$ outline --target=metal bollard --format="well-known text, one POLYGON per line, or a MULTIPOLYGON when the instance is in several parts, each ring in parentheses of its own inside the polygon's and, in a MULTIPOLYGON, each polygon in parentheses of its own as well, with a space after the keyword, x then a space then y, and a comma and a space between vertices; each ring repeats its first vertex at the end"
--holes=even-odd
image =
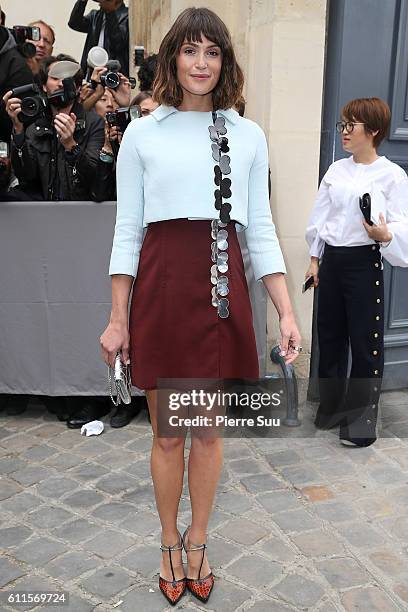
POLYGON ((297 427, 301 425, 301 421, 298 417, 298 389, 296 376, 294 368, 292 364, 286 365, 285 360, 281 355, 279 345, 272 348, 270 355, 271 361, 281 367, 282 372, 285 383, 285 388, 287 399, 287 412, 286 417, 283 422, 284 425, 291 427, 297 427))

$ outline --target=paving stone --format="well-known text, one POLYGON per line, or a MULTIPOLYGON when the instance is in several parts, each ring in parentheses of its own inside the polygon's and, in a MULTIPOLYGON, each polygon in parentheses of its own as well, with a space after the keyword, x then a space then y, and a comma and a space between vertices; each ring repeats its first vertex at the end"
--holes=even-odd
POLYGON ((381 485, 385 485, 401 483, 408 483, 408 475, 399 468, 394 466, 384 466, 382 467, 376 467, 369 470, 369 474, 372 479, 377 483, 381 485))
POLYGON ((372 519, 376 519, 386 517, 392 515, 394 511, 394 504, 397 500, 396 501, 394 492, 392 498, 392 504, 389 496, 388 498, 380 496, 376 493, 375 495, 364 499, 357 500, 359 510, 363 512, 368 518, 372 519))
POLYGON ((285 512, 278 513, 273 515, 273 520, 285 533, 294 532, 299 532, 318 528, 321 524, 319 520, 309 514, 306 509, 302 508, 303 509, 292 510, 285 512))
POLYGON ((229 461, 228 465, 229 469, 231 469, 233 473, 237 475, 256 474, 264 472, 265 468, 263 464, 258 460, 251 458, 242 458, 238 459, 229 461))
POLYGON ((272 467, 292 465, 299 465, 302 461, 301 455, 295 451, 291 449, 286 450, 267 454, 265 458, 272 467))
POLYGON ((301 507, 303 508, 301 501, 291 490, 278 490, 258 495, 256 499, 268 513, 273 514, 280 511, 293 509, 301 507))
MULTIPOLYGON (((122 597, 121 596, 122 602, 118 608, 119 612, 134 612, 138 611, 149 612, 158 612, 164 610, 168 610, 170 606, 166 604, 164 598, 156 584, 143 584, 135 587, 122 597)), ((182 609, 180 605, 184 604, 186 596, 184 596, 179 604, 171 609, 182 609)))
POLYGON ((384 544, 384 537, 367 524, 361 521, 357 521, 349 524, 342 524, 337 527, 339 531, 350 543, 352 545, 358 548, 365 548, 369 547, 380 546, 384 544))
POLYGON ((134 579, 126 572, 117 566, 112 566, 110 567, 105 567, 98 570, 91 576, 81 581, 81 585, 84 590, 94 594, 98 597, 108 598, 113 596, 125 589, 129 588, 134 583, 134 579))
POLYGON ((48 468, 43 466, 30 466, 22 469, 13 473, 12 476, 13 480, 15 480, 19 483, 27 487, 44 480, 51 478, 55 473, 48 468))
POLYGON ((314 511, 321 519, 335 523, 343 522, 344 521, 357 520, 358 516, 354 509, 351 507, 350 503, 334 501, 336 502, 327 502, 316 504, 312 507, 314 511))
POLYGON ((210 609, 219 612, 235 612, 236 609, 251 598, 252 593, 244 587, 238 586, 224 579, 216 578, 215 581, 214 588, 211 594, 211 598, 206 605, 206 609, 210 609))
POLYGON ((119 472, 110 475, 99 480, 95 483, 95 487, 103 491, 112 495, 121 494, 135 489, 138 487, 139 483, 138 479, 132 477, 126 474, 119 472))
POLYGON ((105 559, 110 559, 135 544, 135 539, 129 536, 123 534, 117 531, 109 530, 104 530, 103 533, 99 534, 94 538, 86 542, 83 546, 86 550, 95 554, 105 559))
POLYGON ((54 455, 58 452, 57 449, 51 447, 44 444, 42 445, 34 446, 26 451, 22 456, 29 461, 35 461, 40 462, 54 455))
POLYGON ((331 533, 321 530, 306 533, 302 533, 291 535, 291 539, 302 552, 305 556, 314 557, 338 555, 344 554, 344 548, 340 541, 331 533))
POLYGON ((64 498, 64 504, 73 508, 89 508, 101 502, 105 499, 101 494, 93 490, 85 489, 76 492, 69 496, 64 498))
POLYGON ((398 612, 400 609, 388 596, 378 588, 374 587, 367 588, 355 589, 350 590, 343 594, 341 598, 343 606, 347 612, 357 612, 361 610, 368 610, 371 612, 398 612))
POLYGON ((123 501, 129 502, 138 505, 142 505, 152 507, 154 504, 154 492, 152 483, 142 485, 133 491, 127 493, 122 496, 123 501))
POLYGON ((27 519, 31 524, 41 529, 52 529, 63 524, 74 517, 73 514, 60 507, 48 506, 43 506, 38 509, 29 513, 27 519))
POLYGON ((1 548, 7 548, 19 545, 26 540, 33 534, 33 530, 27 527, 19 525, 21 526, 7 527, 0 530, 0 542, 1 548))
POLYGON ((64 452, 52 456, 43 464, 62 471, 68 470, 83 463, 83 457, 78 456, 71 453, 64 452))
POLYGON ((3 510, 16 514, 24 513, 27 511, 35 508, 42 504, 42 500, 28 492, 22 492, 2 502, 1 506, 3 510))
POLYGON ((70 580, 79 576, 86 572, 96 568, 99 564, 98 558, 92 557, 81 551, 72 551, 48 563, 45 567, 45 571, 55 578, 59 578, 64 581, 70 580))
POLYGON ((101 532, 101 527, 84 519, 78 519, 53 530, 53 534, 57 537, 72 543, 76 544, 92 537, 101 532))
POLYGON ((44 439, 50 439, 54 440, 56 435, 61 433, 61 423, 46 423, 30 429, 30 434, 36 437, 44 439))
POLYGON ((267 600, 261 600, 256 602, 252 607, 248 608, 248 612, 291 612, 294 608, 290 608, 284 604, 281 600, 274 600, 271 599, 267 600))
POLYGON ((132 463, 123 469, 127 472, 140 480, 146 480, 151 478, 150 460, 147 458, 144 460, 140 460, 132 463))
POLYGON ((256 588, 263 589, 268 587, 282 576, 283 568, 281 564, 271 561, 257 555, 247 555, 237 560, 228 567, 228 574, 231 574, 241 582, 252 588, 256 588))
POLYGON ((7 499, 18 493, 22 491, 22 488, 14 482, 7 480, 3 478, 0 478, 0 501, 7 499))
MULTIPOLYGON (((319 479, 320 483, 332 482, 337 479, 351 479, 356 477, 356 469, 353 464, 349 459, 345 460, 336 457, 336 461, 316 461, 313 463, 314 467, 320 475, 319 479)), ((349 454, 354 451, 349 448, 343 448, 344 452, 349 454)))
POLYGON ((287 602, 289 602, 301 608, 309 609, 316 605, 325 592, 321 585, 314 581, 306 577, 299 574, 289 574, 279 583, 273 587, 273 591, 279 595, 287 602))
POLYGON ((48 562, 52 559, 62 554, 66 549, 64 545, 60 543, 43 537, 31 538, 30 541, 17 549, 13 551, 13 555, 17 560, 26 562, 36 567, 41 566, 48 562))
POLYGON ((335 496, 334 492, 330 490, 327 486, 323 485, 317 486, 311 486, 305 487, 301 489, 302 494, 311 502, 313 503, 315 502, 326 501, 334 498, 335 496))
POLYGON ((246 519, 241 518, 239 519, 232 520, 218 530, 219 534, 235 542, 245 545, 250 545, 255 543, 270 533, 264 527, 246 519))
POLYGON ((13 434, 13 432, 3 427, 0 427, 0 440, 3 440, 13 434))
POLYGON ((215 506, 227 512, 234 514, 242 514, 248 510, 252 507, 252 503, 245 495, 238 493, 230 491, 221 492, 216 495, 215 506))
POLYGON ((120 525, 120 527, 143 537, 151 535, 157 532, 160 528, 160 522, 158 516, 150 512, 142 511, 135 513, 133 509, 133 514, 124 520, 120 525))
POLYGON ((95 480, 110 473, 108 470, 97 464, 93 463, 89 463, 87 464, 83 464, 74 469, 70 473, 70 475, 75 478, 79 478, 80 480, 87 481, 95 480))
MULTIPOLYGON (((124 554, 126 555, 120 557, 120 565, 133 572, 136 572, 147 578, 151 578, 159 573, 160 558, 161 552, 160 554, 159 544, 155 545, 139 546, 124 554)), ((213 555, 211 555, 211 560, 213 559, 213 555)))
POLYGON ((275 536, 262 543, 261 550, 265 553, 271 556, 274 561, 285 563, 291 562, 296 558, 296 553, 284 540, 277 536, 275 536))
POLYGON ((325 577, 330 584, 335 588, 339 589, 356 586, 364 585, 370 582, 370 576, 365 569, 361 568, 353 558, 341 557, 314 562, 318 569, 325 577))
POLYGON ((117 450, 111 450, 103 454, 103 458, 95 457, 94 461, 99 463, 103 466, 109 466, 111 470, 114 470, 120 468, 126 469, 126 467, 134 462, 137 455, 133 452, 128 451, 128 450, 124 448, 117 450))
POLYGON ((10 562, 8 559, 0 557, 0 589, 6 585, 10 582, 24 575, 27 572, 19 566, 15 564, 10 562))
POLYGON ((57 499, 66 493, 71 492, 77 489, 78 485, 75 481, 69 478, 63 477, 56 477, 48 479, 48 480, 37 485, 37 492, 41 495, 45 497, 53 498, 57 499))
POLYGON ((129 442, 133 442, 135 438, 134 432, 127 428, 114 429, 110 428, 105 430, 104 438, 104 442, 105 442, 114 446, 123 446, 129 442))
POLYGON ((22 434, 18 434, 7 438, 0 443, 10 452, 11 450, 13 453, 23 451, 37 444, 37 440, 30 435, 22 434))
POLYGON ((403 553, 389 549, 382 549, 374 552, 369 555, 370 561, 380 569, 383 573, 392 578, 404 575, 406 570, 406 559, 403 553))
POLYGON ((227 462, 234 459, 239 459, 246 456, 250 456, 251 452, 247 444, 244 442, 239 443, 237 439, 232 440, 234 441, 229 441, 229 444, 225 439, 224 444, 224 457, 227 462))
POLYGON ((53 444, 57 446, 61 449, 66 449, 70 451, 74 448, 78 446, 83 443, 83 438, 78 430, 67 429, 59 435, 53 439, 53 444))
POLYGON ((255 494, 272 490, 284 488, 284 484, 280 481, 271 473, 266 473, 257 475, 245 477, 240 480, 241 484, 251 493, 255 494))
POLYGON ((75 595, 70 594, 69 596, 68 603, 62 607, 63 612, 91 612, 96 609, 94 604, 90 601, 88 601, 75 595))
POLYGON ((16 471, 20 470, 28 464, 17 457, 13 456, 6 456, 0 459, 0 474, 10 474, 16 471))
POLYGON ((214 570, 222 568, 236 558, 242 553, 242 549, 236 545, 216 537, 211 537, 209 540, 209 557, 211 562, 211 566, 214 570))
POLYGON ((405 584, 397 584, 393 586, 393 590, 396 595, 404 602, 408 605, 408 586, 405 584))
POLYGON ((92 512, 92 516, 100 519, 109 522, 117 523, 130 515, 135 516, 135 507, 130 504, 128 504, 121 502, 111 502, 99 506, 92 512))
POLYGON ((90 437, 86 437, 84 441, 76 448, 75 452, 76 452, 84 457, 90 458, 97 457, 100 459, 103 453, 107 452, 111 450, 111 446, 110 446, 97 438, 92 436, 90 437))
POLYGON ((301 465, 299 466, 291 466, 279 468, 280 472, 285 480, 287 480, 296 486, 303 486, 310 483, 315 483, 319 484, 322 483, 322 478, 320 474, 313 468, 308 466, 301 465))
POLYGON ((143 438, 139 438, 130 444, 126 445, 126 451, 129 451, 137 453, 144 453, 148 452, 150 453, 152 445, 152 437, 145 437, 143 438))

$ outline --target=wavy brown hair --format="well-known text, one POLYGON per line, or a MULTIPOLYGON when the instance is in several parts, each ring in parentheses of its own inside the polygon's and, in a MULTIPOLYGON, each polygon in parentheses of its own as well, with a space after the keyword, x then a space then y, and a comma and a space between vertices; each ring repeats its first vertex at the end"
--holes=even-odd
POLYGON ((204 8, 188 8, 180 14, 164 38, 160 46, 155 79, 153 85, 153 98, 160 104, 177 107, 183 102, 183 91, 177 79, 176 58, 184 42, 202 42, 202 35, 220 47, 222 55, 222 67, 219 80, 212 92, 214 109, 227 109, 233 107, 242 94, 244 79, 243 73, 236 59, 229 31, 223 21, 211 10, 204 8))

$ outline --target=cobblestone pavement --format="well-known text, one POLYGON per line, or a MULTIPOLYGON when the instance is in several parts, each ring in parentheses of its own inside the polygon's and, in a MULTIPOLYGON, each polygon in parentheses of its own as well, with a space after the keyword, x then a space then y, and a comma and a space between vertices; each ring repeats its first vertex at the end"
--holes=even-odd
MULTIPOLYGON (((209 531, 209 558, 217 578, 209 603, 201 605, 187 593, 176 608, 167 605, 157 587, 160 533, 149 472, 150 427, 144 413, 123 430, 112 430, 108 424, 102 437, 86 439, 35 404, 21 417, 0 416, 0 591, 52 591, 64 589, 70 593, 69 605, 52 607, 67 612, 107 611, 132 612, 164 611, 169 609, 268 612, 284 612, 296 610, 391 612, 408 609, 408 393, 394 392, 382 395, 384 435, 371 448, 361 449, 340 447, 335 432, 315 432, 311 424, 312 411, 305 416, 303 426, 275 439, 230 439, 225 441, 225 463, 209 531)), ((188 524, 190 515, 187 495, 181 500, 180 530, 188 524)), ((31 609, 30 605, 13 608, 6 605, 4 592, 0 610, 31 609)))

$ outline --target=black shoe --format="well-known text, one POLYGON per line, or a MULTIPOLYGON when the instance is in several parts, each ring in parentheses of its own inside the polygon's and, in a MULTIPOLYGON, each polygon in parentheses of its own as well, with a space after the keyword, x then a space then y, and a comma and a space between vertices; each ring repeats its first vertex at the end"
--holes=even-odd
POLYGON ((105 402, 94 401, 85 399, 83 405, 72 413, 67 421, 68 428, 80 428, 87 423, 94 420, 98 420, 110 412, 110 406, 105 402))
POLYGON ((23 395, 9 395, 8 401, 6 405, 6 411, 9 416, 19 415, 25 412, 28 404, 28 400, 27 396, 23 395))
POLYGON ((340 427, 339 438, 340 443, 345 446, 354 447, 367 447, 371 445, 376 441, 377 437, 352 437, 348 431, 348 427, 340 427))
POLYGON ((110 422, 111 427, 115 428, 119 428, 128 425, 131 421, 143 408, 147 408, 147 402, 145 396, 134 396, 130 405, 120 404, 115 410, 111 417, 110 422))

